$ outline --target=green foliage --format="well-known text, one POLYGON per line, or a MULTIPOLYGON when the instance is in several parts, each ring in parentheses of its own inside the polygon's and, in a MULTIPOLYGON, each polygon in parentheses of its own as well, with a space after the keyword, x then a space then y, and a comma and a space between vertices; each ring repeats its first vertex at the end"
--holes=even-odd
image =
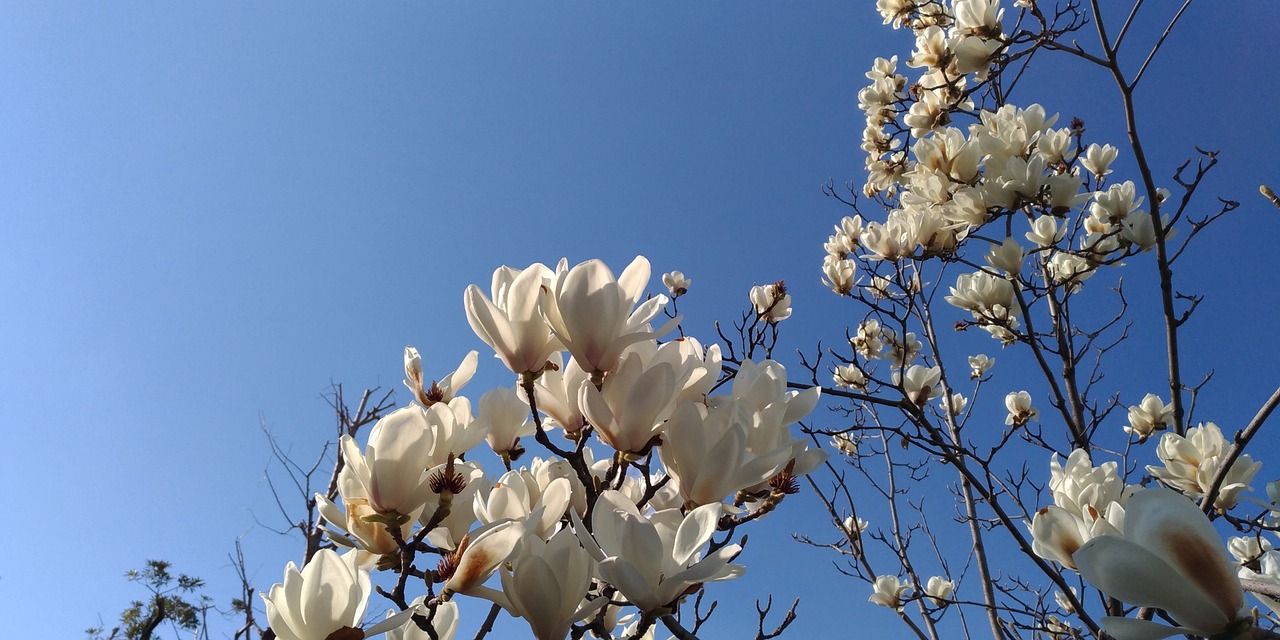
POLYGON ((134 600, 120 615, 119 624, 106 633, 105 627, 93 627, 86 630, 88 640, 158 640, 157 630, 167 622, 176 636, 180 630, 197 631, 196 637, 203 637, 204 614, 211 607, 209 597, 200 592, 205 587, 202 579, 184 574, 173 575, 170 571, 170 563, 160 560, 148 560, 142 570, 133 569, 125 573, 125 577, 131 582, 139 583, 151 593, 147 600, 134 600))

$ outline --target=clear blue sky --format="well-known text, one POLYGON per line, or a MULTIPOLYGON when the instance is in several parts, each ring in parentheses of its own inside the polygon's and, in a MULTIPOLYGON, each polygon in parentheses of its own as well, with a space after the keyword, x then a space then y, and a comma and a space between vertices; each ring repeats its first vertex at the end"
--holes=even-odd
MULTIPOLYGON (((797 301, 789 348, 839 340, 851 308, 837 306, 819 281, 823 241, 844 210, 821 196, 821 181, 863 180, 856 93, 874 56, 910 56, 911 36, 881 27, 872 2, 645 4, 424 3, 225 4, 4 3, 0 31, 0 224, 0 428, 12 452, 0 467, 0 603, 10 636, 73 638, 135 597, 121 575, 149 558, 168 558, 178 570, 206 577, 220 602, 235 594, 227 554, 241 535, 260 589, 269 587, 300 549, 254 523, 280 524, 262 477, 268 458, 259 420, 304 459, 333 429, 322 394, 331 382, 400 388, 402 346, 419 345, 429 374, 450 370, 470 348, 483 349, 475 391, 510 380, 468 329, 459 302, 467 283, 486 283, 497 265, 601 257, 619 269, 636 254, 649 255, 657 273, 680 268, 695 280, 685 328, 709 339, 712 318, 734 318, 752 284, 787 279, 797 301)), ((1218 377, 1201 410, 1224 425, 1243 422, 1277 382, 1275 241, 1280 214, 1255 195, 1259 182, 1280 183, 1274 108, 1280 101, 1267 1, 1193 7, 1150 74, 1141 99, 1159 168, 1166 174, 1197 145, 1221 150, 1223 163, 1205 191, 1244 201, 1245 209, 1207 234, 1200 260, 1178 270, 1188 286, 1209 290, 1191 349, 1210 355, 1218 377)), ((742 612, 754 596, 803 597, 794 638, 897 625, 889 612, 866 604, 867 586, 837 576, 827 557, 790 542, 790 531, 817 532, 826 522, 799 501, 751 536, 748 579, 711 590, 742 612)), ((1114 91, 1100 73, 1058 57, 1030 74, 1022 95, 1064 116, 1082 115, 1098 141, 1124 142, 1114 128, 1114 91)), ((742 636, 727 607, 709 637, 742 636)))

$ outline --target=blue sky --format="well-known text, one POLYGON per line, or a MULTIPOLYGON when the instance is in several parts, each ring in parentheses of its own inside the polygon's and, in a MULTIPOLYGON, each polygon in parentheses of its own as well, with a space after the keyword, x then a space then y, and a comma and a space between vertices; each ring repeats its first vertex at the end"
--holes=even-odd
MULTIPOLYGON (((788 347, 838 340, 854 310, 838 306, 819 281, 822 243, 844 210, 822 196, 820 182, 863 179, 856 93, 874 56, 910 55, 911 37, 882 27, 871 2, 648 4, 419 3, 290 5, 240 2, 211 4, 5 3, 0 30, 0 287, 8 299, 0 308, 0 426, 13 452, 0 470, 6 552, 0 565, 0 592, 14 636, 74 637, 136 596, 120 576, 149 558, 168 558, 178 570, 206 577, 219 601, 233 596, 228 553, 241 535, 260 589, 270 586, 299 548, 254 523, 279 523, 262 476, 268 458, 260 421, 303 458, 312 456, 333 423, 321 396, 332 382, 400 388, 402 346, 419 345, 429 374, 449 371, 470 348, 483 352, 474 394, 510 380, 467 328, 460 301, 467 283, 486 283, 496 265, 600 257, 619 269, 638 253, 650 257, 657 273, 679 268, 695 279, 685 329, 710 339, 712 320, 735 318, 750 285, 787 279, 797 300, 788 347)), ((1223 424, 1241 424, 1274 387, 1276 278, 1270 251, 1280 216, 1255 194, 1259 182, 1280 183, 1273 108, 1280 100, 1265 21, 1241 18, 1271 5, 1248 2, 1194 6, 1150 73, 1140 98, 1157 166, 1166 175, 1197 145, 1222 150, 1222 164, 1205 191, 1245 202, 1245 209, 1206 234, 1199 258, 1178 270, 1188 288, 1212 291, 1190 331, 1202 337, 1188 347, 1217 373, 1202 409, 1223 424)), ((867 587, 837 576, 827 557, 790 542, 790 531, 818 532, 825 521, 799 502, 751 536, 748 579, 712 591, 748 613, 752 596, 803 597, 795 635, 834 633, 854 616, 898 633, 890 613, 865 604, 867 587)), ((1100 72, 1059 57, 1032 68, 1021 99, 1087 121, 1092 139, 1120 144, 1113 89, 1100 72)), ((1138 357, 1115 381, 1126 389, 1154 371, 1138 357)), ((740 627, 724 612, 713 637, 738 637, 740 627)), ((1149 22, 1133 42, 1153 40, 1159 29, 1149 22)))

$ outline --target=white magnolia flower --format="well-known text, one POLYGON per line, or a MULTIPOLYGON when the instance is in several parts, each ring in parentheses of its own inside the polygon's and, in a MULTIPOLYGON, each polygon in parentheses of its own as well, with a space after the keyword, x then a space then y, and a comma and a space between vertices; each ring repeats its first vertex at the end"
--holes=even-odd
POLYGON ((1022 247, 1011 237, 1005 239, 1001 245, 994 245, 986 255, 986 260, 991 266, 1003 271, 1010 277, 1016 277, 1021 271, 1022 263, 1025 257, 1025 253, 1022 247))
POLYGON ((767 481, 783 469, 792 458, 792 446, 790 440, 774 441, 775 447, 768 451, 751 451, 747 446, 750 414, 740 411, 739 403, 723 402, 711 408, 686 400, 679 403, 668 423, 664 436, 664 445, 659 450, 664 466, 677 481, 679 493, 686 507, 718 503, 738 491, 767 481))
POLYGON ((945 606, 954 594, 955 588, 955 583, 940 576, 932 576, 928 581, 925 590, 926 595, 936 606, 945 606))
POLYGON ((508 520, 523 522, 528 533, 543 539, 550 537, 571 504, 572 486, 567 478, 558 478, 550 482, 545 490, 539 486, 533 476, 522 470, 513 470, 506 473, 487 491, 479 491, 473 497, 473 507, 476 518, 486 524, 508 520))
POLYGON ((648 325, 660 312, 669 299, 659 294, 641 303, 651 273, 649 262, 640 255, 617 278, 601 260, 590 260, 558 273, 549 294, 543 298, 542 310, 553 331, 583 370, 594 374, 611 371, 619 365, 624 350, 630 345, 663 335, 670 327, 654 330, 648 325))
POLYGON ((469 324, 478 337, 495 350, 496 354, 510 370, 518 375, 535 375, 543 370, 550 355, 561 348, 560 342, 553 336, 550 328, 540 309, 543 292, 553 280, 553 274, 549 268, 537 262, 522 271, 505 266, 495 270, 492 280, 491 298, 484 295, 476 285, 469 285, 464 294, 464 305, 469 324))
POLYGON ((479 401, 475 427, 485 430, 485 439, 493 451, 514 460, 523 450, 518 444, 519 438, 532 435, 536 429, 528 407, 514 388, 499 387, 486 392, 479 401))
MULTIPOLYGON (((1187 430, 1185 437, 1172 433, 1167 433, 1163 436, 1157 449, 1157 455, 1163 463, 1162 467, 1149 465, 1145 469, 1162 482, 1188 495, 1199 496, 1205 494, 1219 470, 1226 461, 1229 446, 1216 424, 1208 422, 1187 430)), ((1237 503, 1239 493, 1249 488, 1249 483, 1260 468, 1262 462, 1256 462, 1248 455, 1241 455, 1232 464, 1222 484, 1214 504, 1219 509, 1229 509, 1237 503)))
POLYGON ((964 410, 969 400, 961 394, 952 392, 945 395, 939 399, 939 404, 942 410, 953 416, 959 416, 964 410))
POLYGON ((837 387, 857 390, 861 390, 865 389, 867 382, 866 377, 858 367, 852 364, 836 366, 833 372, 833 380, 837 387))
POLYGON ((894 382, 901 385, 904 394, 910 401, 918 406, 923 406, 929 400, 937 397, 943 392, 940 385, 941 369, 937 367, 925 367, 921 365, 913 365, 906 371, 905 375, 894 373, 894 382))
POLYGON ((404 363, 406 378, 403 382, 422 406, 427 407, 436 402, 450 402, 470 380, 476 371, 478 360, 478 353, 473 350, 466 355, 456 370, 448 374, 438 382, 434 381, 429 387, 425 386, 420 352, 413 346, 406 346, 404 352, 404 363))
MULTIPOLYGON (((350 436, 342 436, 340 444, 345 463, 350 471, 349 482, 360 486, 359 497, 367 497, 370 506, 379 514, 395 517, 414 518, 425 503, 429 492, 427 470, 432 467, 431 454, 435 438, 427 423, 424 410, 415 404, 392 412, 377 422, 371 432, 365 453, 361 453, 358 446, 350 436)), ((448 408, 438 403, 433 408, 448 408)))
POLYGON ((1122 537, 1097 536, 1074 554, 1081 576, 1106 594, 1133 605, 1163 609, 1181 626, 1176 628, 1141 619, 1109 617, 1101 619, 1106 631, 1120 640, 1154 639, 1182 633, 1213 638, 1240 625, 1253 626, 1247 618, 1240 582, 1217 534, 1206 516, 1188 499, 1168 489, 1152 488, 1140 492, 1129 500, 1122 537))
POLYGON ((1066 285, 1068 293, 1075 293, 1081 288, 1082 283, 1094 274, 1094 267, 1083 257, 1074 254, 1059 251, 1055 253, 1044 266, 1045 273, 1056 285, 1066 285))
MULTIPOLYGON (((454 640, 459 624, 458 605, 451 601, 438 604, 431 619, 431 625, 435 632, 435 637, 439 640, 454 640)), ((429 640, 433 637, 426 631, 421 629, 414 623, 409 622, 399 628, 388 631, 386 635, 388 640, 429 640)), ((420 596, 411 602, 410 609, 416 609, 424 616, 429 615, 424 604, 425 596, 420 596)), ((388 611, 388 618, 393 616, 394 612, 388 611)))
POLYGON ((901 582, 896 575, 882 575, 877 576, 873 584, 873 594, 867 599, 872 603, 899 611, 903 604, 901 600, 904 593, 911 587, 901 582))
MULTIPOLYGON (((1072 614, 1076 612, 1076 608, 1071 599, 1063 592, 1059 590, 1055 590, 1054 597, 1059 610, 1067 614, 1072 614)), ((1072 596, 1076 596, 1077 591, 1074 587, 1070 587, 1069 590, 1072 596)))
POLYGON ((864 358, 868 360, 881 359, 885 344, 883 338, 883 331, 880 321, 873 319, 868 319, 859 324, 857 335, 850 340, 853 348, 864 358))
POLYGON ((856 518, 853 516, 849 516, 843 521, 842 525, 846 533, 851 536, 859 539, 869 526, 869 522, 861 518, 856 518))
POLYGON ((1056 453, 1051 457, 1049 489, 1052 493, 1055 504, 1090 523, 1107 513, 1113 504, 1125 505, 1131 490, 1119 476, 1117 462, 1110 461, 1094 467, 1087 451, 1076 448, 1068 457, 1064 466, 1056 453))
POLYGON ((1227 548, 1231 555, 1241 564, 1247 564, 1255 561, 1265 553, 1272 550, 1272 543, 1268 540, 1257 535, 1253 536, 1232 537, 1228 541, 1227 548))
POLYGON ((1092 536, 1089 526, 1083 519, 1065 509, 1055 506, 1048 506, 1039 510, 1033 518, 1030 528, 1033 538, 1033 551, 1040 557, 1058 562, 1067 568, 1076 569, 1076 564, 1073 556, 1092 536))
POLYGON ((1032 400, 1029 392, 1022 390, 1008 393, 1005 398, 1005 405, 1008 411, 1005 424, 1009 426, 1024 426, 1028 421, 1038 418, 1038 410, 1032 407, 1032 400))
POLYGON ((856 283, 857 263, 850 259, 843 259, 829 255, 824 259, 823 268, 825 278, 822 282, 834 292, 840 295, 850 295, 856 283))
POLYGON ((345 630, 352 637, 372 637, 404 624, 415 609, 411 608, 361 632, 360 627, 372 588, 368 573, 357 566, 356 555, 351 553, 340 556, 331 549, 322 549, 299 571, 291 561, 285 569, 283 584, 274 584, 267 594, 263 594, 269 626, 280 640, 326 640, 345 630))
POLYGON ((484 594, 492 598, 494 591, 482 585, 491 577, 498 567, 518 553, 520 545, 526 533, 524 523, 516 521, 504 520, 486 525, 465 536, 455 550, 444 559, 442 575, 446 580, 441 595, 445 600, 454 593, 473 595, 484 594))
MULTIPOLYGON (((477 520, 473 506, 477 493, 488 492, 492 485, 481 466, 473 461, 460 462, 454 461, 453 470, 456 477, 460 477, 464 485, 460 493, 451 491, 457 486, 450 483, 442 483, 440 492, 431 491, 418 521, 424 526, 436 519, 437 524, 428 534, 427 541, 442 549, 455 550, 477 520), (437 511, 447 508, 447 515, 439 519, 437 511)), ((445 480, 448 472, 448 463, 433 467, 428 474, 428 479, 445 480)))
POLYGON ((821 388, 813 387, 800 391, 788 389, 786 368, 774 360, 765 360, 758 363, 744 359, 734 379, 728 397, 712 396, 712 403, 735 402, 749 415, 748 448, 757 453, 770 451, 786 441, 792 445, 792 457, 798 461, 793 474, 800 475, 808 473, 825 459, 825 453, 809 447, 809 439, 793 438, 786 427, 806 417, 814 410, 821 396, 821 388))
POLYGON ((995 363, 995 359, 989 357, 984 354, 976 354, 978 355, 969 356, 968 360, 971 370, 971 379, 983 378, 995 363))
POLYGON ((1025 234, 1026 238, 1035 245, 1042 248, 1054 246, 1064 238, 1066 233, 1066 227, 1059 228, 1056 219, 1051 216, 1040 216, 1031 223, 1031 231, 1025 234))
POLYGON ((1123 428, 1128 433, 1137 435, 1141 441, 1145 441, 1153 432, 1162 430, 1172 421, 1173 413, 1173 404, 1166 405, 1156 394, 1148 393, 1139 404, 1128 407, 1128 414, 1129 424, 1123 428))
MULTIPOLYGON (((550 417, 550 421, 544 425, 548 427, 557 426, 563 429, 566 435, 572 436, 580 432, 586 423, 579 404, 579 391, 583 384, 589 381, 591 375, 582 369, 574 359, 570 358, 567 363, 563 363, 561 355, 557 353, 550 357, 549 364, 536 383, 534 400, 539 411, 550 417)), ((520 385, 518 392, 523 400, 528 403, 526 390, 520 385)))
POLYGON ((687 293, 688 289, 691 284, 691 279, 687 278, 682 272, 677 270, 663 274, 662 282, 674 299, 687 293))
POLYGON ((1118 155, 1118 149, 1110 144, 1100 146, 1097 144, 1091 144, 1088 148, 1084 156, 1080 160, 1082 165, 1097 177, 1100 178, 1111 173, 1110 164, 1115 160, 1118 155))
POLYGON ((584 414, 596 428, 601 440, 618 451, 642 455, 664 428, 663 424, 674 409, 674 401, 679 390, 674 368, 670 363, 660 362, 651 367, 646 367, 640 354, 632 352, 604 381, 602 388, 598 389, 592 384, 583 384, 579 391, 578 402, 584 414))
POLYGON ((563 640, 568 634, 572 624, 589 616, 608 603, 610 599, 601 597, 588 601, 584 599, 591 584, 593 565, 591 557, 582 547, 572 531, 565 528, 545 542, 535 538, 526 538, 522 552, 513 562, 511 570, 502 567, 501 574, 503 600, 499 602, 512 614, 525 619, 537 640, 563 640))
POLYGON ((774 284, 753 286, 748 295, 758 317, 770 323, 775 323, 790 317, 792 311, 791 304, 791 297, 787 292, 785 285, 780 281, 774 284))
POLYGON ((632 501, 617 491, 608 490, 601 493, 592 513, 593 530, 589 535, 580 520, 574 526, 585 548, 599 563, 598 575, 617 589, 624 598, 645 613, 657 612, 676 602, 694 586, 703 583, 737 578, 745 572, 744 567, 729 562, 741 550, 738 545, 728 545, 702 558, 700 551, 715 531, 723 506, 711 503, 695 509, 683 516, 675 508, 656 512, 646 517, 639 512, 632 501))

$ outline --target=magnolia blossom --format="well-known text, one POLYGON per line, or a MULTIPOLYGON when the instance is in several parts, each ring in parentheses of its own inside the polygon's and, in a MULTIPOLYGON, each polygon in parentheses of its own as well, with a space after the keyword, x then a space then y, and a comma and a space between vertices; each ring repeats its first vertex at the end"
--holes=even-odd
POLYGON ((640 303, 651 274, 649 260, 639 255, 617 278, 601 260, 588 260, 558 274, 548 296, 544 296, 542 309, 553 331, 584 371, 600 374, 617 368, 625 348, 640 341, 654 338, 666 332, 667 327, 654 331, 648 323, 656 317, 669 300, 661 294, 640 303))
POLYGON ((482 584, 504 563, 516 555, 526 531, 523 522, 504 520, 489 524, 472 532, 463 538, 457 549, 442 561, 442 577, 446 579, 441 596, 446 599, 454 593, 484 595, 493 600, 495 592, 482 584))
POLYGON ((872 603, 896 610, 901 610, 903 604, 901 598, 910 588, 909 584, 902 583, 896 575, 882 575, 876 577, 873 586, 873 594, 867 599, 872 603))
MULTIPOLYGON (((418 406, 412 405, 397 410, 379 420, 372 429, 364 455, 350 435, 343 435, 340 440, 340 447, 350 474, 349 484, 358 484, 361 489, 360 497, 366 496, 372 509, 380 514, 408 519, 416 516, 426 501, 429 490, 426 470, 432 467, 431 454, 435 439, 428 426, 424 410, 418 406)), ((448 408, 438 403, 432 408, 448 408)))
POLYGON ((659 451, 665 467, 677 481, 679 493, 685 504, 691 506, 718 503, 737 491, 765 482, 783 469, 792 458, 792 447, 789 441, 774 441, 775 448, 768 451, 752 451, 747 448, 749 419, 735 402, 719 403, 711 408, 687 400, 680 403, 670 418, 664 437, 664 445, 659 451))
POLYGON ((693 587, 703 583, 737 578, 745 572, 744 567, 729 562, 742 549, 736 544, 728 545, 702 558, 700 551, 714 533, 723 507, 719 504, 708 504, 692 510, 685 516, 673 508, 642 516, 632 501, 617 491, 608 490, 601 493, 592 515, 592 533, 588 534, 580 521, 575 520, 574 527, 585 548, 599 563, 598 574, 632 604, 645 613, 657 612, 675 603, 693 587))
POLYGON ((1074 614, 1077 610, 1075 604, 1071 601, 1076 597, 1077 591, 1073 586, 1068 589, 1072 597, 1068 597, 1062 590, 1055 590, 1054 594, 1055 602, 1060 611, 1069 614, 1074 614))
POLYGON ((1036 513, 1030 526, 1033 537, 1033 551, 1041 557, 1056 561, 1069 568, 1077 568, 1073 555, 1086 542, 1099 535, 1117 535, 1124 525, 1125 506, 1131 492, 1118 475, 1117 462, 1110 462, 1094 467, 1087 452, 1081 448, 1071 452, 1065 465, 1061 464, 1056 453, 1051 459, 1049 488, 1056 504, 1041 509, 1036 513))
POLYGON ((873 319, 868 319, 859 324, 857 334, 850 341, 852 347, 864 358, 868 360, 881 359, 884 348, 883 331, 880 321, 873 319))
MULTIPOLYGON (((1163 436, 1157 449, 1157 455, 1163 463, 1162 467, 1148 465, 1146 470, 1164 483, 1189 495, 1204 495, 1227 458, 1229 447, 1216 423, 1208 422, 1187 430, 1185 437, 1170 432, 1163 436)), ((1256 462, 1248 455, 1241 455, 1232 464, 1220 488, 1214 504, 1218 509, 1228 509, 1236 505, 1239 493, 1250 487, 1249 483, 1260 468, 1262 462, 1256 462)))
POLYGON ((859 390, 865 389, 867 382, 865 374, 855 365, 849 364, 835 367, 833 371, 833 380, 837 387, 859 390))
POLYGON ((663 274, 662 281, 664 285, 673 298, 686 294, 691 283, 691 279, 686 277, 682 272, 677 270, 663 274))
POLYGON ((945 606, 954 594, 955 588, 955 583, 940 576, 932 576, 928 581, 926 585, 925 592, 926 596, 937 606, 945 606))
POLYGON ((748 295, 758 317, 770 323, 775 323, 790 317, 791 313, 791 297, 787 292, 785 285, 781 281, 774 284, 753 286, 748 295))
POLYGON ((995 363, 995 359, 989 357, 984 354, 969 356, 968 361, 971 371, 971 379, 978 379, 984 377, 995 363))
POLYGON ((545 542, 538 539, 525 539, 522 553, 513 561, 511 570, 502 569, 501 574, 503 599, 498 602, 514 615, 524 618, 538 640, 563 640, 568 634, 572 624, 593 614, 609 602, 608 598, 585 599, 591 580, 593 565, 591 557, 582 547, 572 531, 565 528, 545 542))
POLYGON ((1011 237, 1006 239, 999 245, 994 245, 985 257, 988 264, 1004 272, 1011 277, 1016 277, 1021 271, 1023 261, 1025 257, 1025 250, 1011 237))
POLYGON ((536 478, 522 470, 513 470, 504 474, 490 490, 477 492, 473 499, 473 507, 476 518, 485 524, 510 520, 523 522, 528 533, 545 539, 550 537, 571 503, 572 489, 570 481, 565 478, 555 478, 544 488, 538 485, 536 478))
POLYGON ((529 408, 514 388, 499 387, 485 393, 479 401, 475 428, 483 429, 486 434, 485 438, 489 445, 496 453, 513 458, 524 450, 518 446, 519 438, 534 434, 535 426, 529 414, 529 408))
POLYGON ((1056 454, 1051 457, 1049 487, 1056 505, 1090 522, 1107 512, 1113 504, 1125 504, 1131 491, 1119 476, 1117 462, 1110 461, 1094 467, 1087 451, 1077 448, 1068 456, 1065 466, 1056 454))
POLYGON ((925 367, 921 365, 913 365, 906 371, 905 375, 894 374, 894 383, 900 385, 904 394, 910 401, 918 406, 922 406, 929 400, 937 397, 943 392, 940 385, 941 371, 939 367, 925 367))
POLYGON ((580 388, 578 400, 584 414, 597 429, 601 440, 618 451, 642 455, 662 430, 664 422, 674 409, 674 401, 678 390, 675 370, 671 364, 664 362, 646 368, 639 353, 631 353, 614 372, 606 378, 601 389, 586 383, 580 388))
POLYGON ((850 295, 856 283, 855 278, 857 270, 857 263, 850 259, 842 259, 829 255, 824 259, 823 268, 825 278, 823 282, 836 293, 842 295, 850 295))
POLYGON ((466 355, 456 370, 448 374, 438 382, 433 381, 429 387, 425 387, 420 353, 415 346, 406 346, 404 351, 405 385, 413 394, 418 403, 425 407, 437 402, 450 402, 470 380, 476 371, 479 353, 473 350, 466 355))
POLYGON ((1098 178, 1111 174, 1110 164, 1118 157, 1118 149, 1110 144, 1105 145, 1091 144, 1086 151, 1085 155, 1080 159, 1081 164, 1098 178))
MULTIPOLYGON (((552 355, 546 368, 536 383, 534 400, 539 411, 546 414, 550 419, 546 427, 556 426, 563 429, 566 435, 572 437, 579 433, 586 423, 578 401, 580 387, 590 379, 590 374, 582 369, 576 360, 570 359, 566 364, 562 360, 561 354, 552 355)), ((522 401, 529 402, 526 390, 522 385, 517 389, 522 401)))
POLYGON ((536 374, 542 371, 550 355, 561 348, 560 342, 552 335, 550 327, 539 308, 544 291, 552 281, 554 275, 549 268, 538 262, 523 270, 518 270, 503 266, 495 271, 492 279, 491 298, 484 295, 476 285, 467 286, 464 296, 464 305, 469 324, 478 337, 495 350, 497 355, 510 370, 518 375, 536 374))
MULTIPOLYGON (((457 603, 450 601, 437 604, 431 619, 431 626, 435 632, 435 639, 440 640, 452 640, 456 635, 459 624, 459 615, 457 603)), ((433 637, 426 631, 419 628, 416 624, 409 622, 396 629, 388 631, 386 635, 388 640, 429 640, 433 637)), ((425 596, 420 596, 411 602, 410 610, 422 610, 425 606, 425 596)), ((393 616, 394 612, 388 611, 388 618, 393 616)), ((421 615, 428 615, 424 611, 421 615)))
POLYGON ((1148 393, 1139 404, 1128 408, 1128 414, 1129 424, 1123 428, 1128 433, 1137 435, 1141 441, 1145 441, 1153 432, 1164 429, 1172 420, 1173 414, 1173 404, 1166 405, 1156 394, 1148 393))
POLYGON ((856 518, 853 516, 849 516, 843 521, 842 525, 846 533, 851 536, 859 539, 869 526, 869 522, 861 518, 856 518))
POLYGON ((1038 418, 1038 410, 1031 406, 1032 400, 1029 392, 1023 390, 1007 394, 1005 398, 1005 405, 1008 411, 1005 424, 1011 426, 1024 426, 1028 421, 1038 418))
POLYGON ((403 625, 414 611, 412 607, 362 632, 360 627, 372 588, 369 574, 357 566, 355 553, 340 556, 331 549, 322 549, 299 571, 294 563, 287 563, 282 584, 274 584, 267 594, 263 594, 269 626, 280 640, 326 640, 344 631, 356 638, 371 637, 403 625))
POLYGON ((939 400, 939 404, 943 410, 953 416, 959 416, 967 405, 968 399, 961 394, 952 392, 943 395, 939 400))
POLYGON ((1164 609, 1181 627, 1170 627, 1144 619, 1106 617, 1101 620, 1107 632, 1120 640, 1154 639, 1182 633, 1207 637, 1215 637, 1240 625, 1253 625, 1244 608, 1243 592, 1238 577, 1213 527, 1205 515, 1188 499, 1168 489, 1152 488, 1140 492, 1129 500, 1122 537, 1111 535, 1095 537, 1074 554, 1081 576, 1103 592, 1132 605, 1164 609))

